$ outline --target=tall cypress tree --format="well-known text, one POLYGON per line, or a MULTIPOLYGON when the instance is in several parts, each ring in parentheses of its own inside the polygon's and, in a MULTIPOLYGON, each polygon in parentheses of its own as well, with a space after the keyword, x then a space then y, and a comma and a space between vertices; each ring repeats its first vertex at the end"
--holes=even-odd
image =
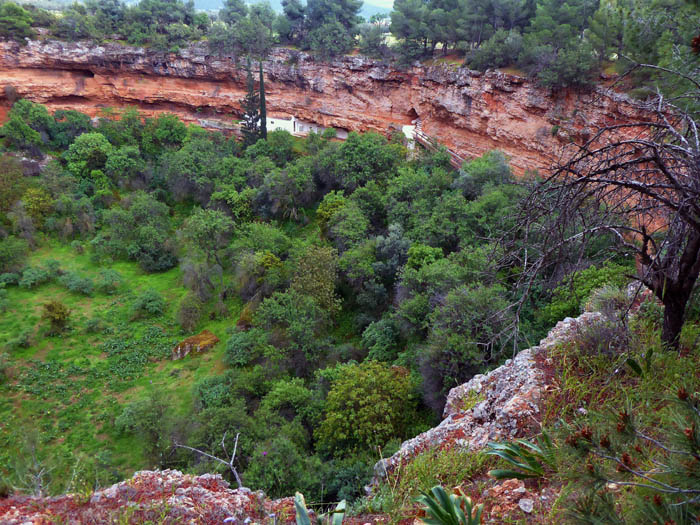
POLYGON ((266 105, 265 92, 263 72, 263 68, 262 59, 259 62, 259 79, 260 113, 260 138, 267 139, 266 114, 266 105))
POLYGON ((244 146, 247 147, 256 143, 260 136, 260 103, 259 96, 255 88, 255 82, 252 74, 250 57, 248 58, 247 65, 247 96, 241 101, 241 105, 243 112, 243 119, 241 125, 241 132, 243 136, 244 146))

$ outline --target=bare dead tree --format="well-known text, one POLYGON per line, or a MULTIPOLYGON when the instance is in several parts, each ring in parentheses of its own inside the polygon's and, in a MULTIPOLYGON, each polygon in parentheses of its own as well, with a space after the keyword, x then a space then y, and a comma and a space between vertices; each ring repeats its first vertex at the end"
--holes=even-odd
POLYGON ((239 488, 243 488, 242 481, 238 472, 234 465, 240 433, 236 434, 233 451, 230 455, 227 451, 225 443, 227 432, 225 432, 222 438, 221 444, 224 454, 225 459, 209 454, 199 449, 175 443, 175 447, 189 450, 225 465, 229 468, 235 479, 239 488))
POLYGON ((592 243, 602 235, 613 236, 618 248, 636 257, 638 279, 654 293, 664 305, 662 340, 670 349, 677 349, 687 306, 700 272, 700 121, 697 109, 700 105, 700 73, 694 77, 664 69, 692 86, 691 91, 667 100, 659 91, 653 99, 638 105, 638 114, 645 116, 637 121, 613 124, 600 128, 563 161, 542 181, 536 185, 524 204, 518 232, 522 241, 518 264, 523 270, 521 285, 527 294, 535 276, 564 256, 582 258, 592 243), (537 239, 537 249, 532 249, 532 239, 537 239))

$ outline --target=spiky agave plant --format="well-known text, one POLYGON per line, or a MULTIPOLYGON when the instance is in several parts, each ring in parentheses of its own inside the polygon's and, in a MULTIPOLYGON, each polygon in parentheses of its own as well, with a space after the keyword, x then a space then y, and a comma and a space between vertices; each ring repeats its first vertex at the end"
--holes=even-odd
POLYGON ((447 494, 442 486, 435 486, 428 492, 424 492, 416 501, 424 505, 427 516, 422 520, 424 524, 433 525, 480 525, 483 506, 479 505, 474 506, 471 499, 460 492, 460 494, 447 494))
MULTIPOLYGON (((346 500, 342 500, 333 511, 320 516, 317 522, 318 523, 326 525, 342 525, 343 520, 347 505, 346 500)), ((312 521, 311 514, 306 505, 303 494, 297 492, 295 496, 296 521, 297 525, 311 525, 312 521)))
POLYGON ((546 467, 554 468, 553 445, 548 435, 544 432, 536 443, 521 439, 516 442, 502 443, 489 443, 486 453, 500 457, 517 469, 493 469, 488 474, 497 479, 506 479, 515 478, 519 479, 544 477, 546 467))

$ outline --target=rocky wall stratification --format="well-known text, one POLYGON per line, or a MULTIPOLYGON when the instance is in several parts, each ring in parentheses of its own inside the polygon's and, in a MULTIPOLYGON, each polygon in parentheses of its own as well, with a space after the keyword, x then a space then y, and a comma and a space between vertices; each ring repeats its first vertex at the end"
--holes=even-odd
MULTIPOLYGON (((467 158, 498 148, 508 155, 516 172, 550 167, 571 139, 584 139, 596 126, 633 120, 639 111, 626 97, 601 88, 588 93, 569 91, 550 92, 521 77, 493 71, 483 73, 448 66, 418 67, 400 71, 385 63, 357 56, 342 57, 329 63, 318 62, 306 53, 280 48, 264 63, 269 116, 292 116, 321 125, 356 131, 376 131, 384 133, 420 118, 423 130, 467 158)), ((206 127, 228 127, 240 112, 239 100, 245 95, 245 74, 236 58, 211 56, 204 43, 194 44, 177 54, 165 54, 142 48, 115 44, 73 43, 47 40, 29 42, 24 46, 0 40, 0 89, 11 85, 19 95, 47 105, 51 109, 76 109, 95 116, 105 107, 135 106, 150 116, 167 110, 206 127)), ((0 105, 8 105, 8 100, 0 98, 0 105)))

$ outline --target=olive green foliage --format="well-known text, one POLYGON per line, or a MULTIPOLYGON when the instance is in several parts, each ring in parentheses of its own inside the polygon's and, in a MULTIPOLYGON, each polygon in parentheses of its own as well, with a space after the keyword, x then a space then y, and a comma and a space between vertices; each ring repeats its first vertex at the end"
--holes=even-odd
POLYGON ((415 404, 414 386, 406 369, 392 368, 378 362, 367 361, 361 364, 350 364, 342 368, 339 377, 333 382, 326 401, 324 420, 318 430, 319 445, 335 454, 341 454, 355 450, 368 449, 384 445, 393 437, 402 437, 411 421, 415 404))
POLYGON ((143 441, 147 457, 156 465, 162 465, 166 458, 166 454, 171 446, 170 437, 168 433, 170 429, 170 423, 168 415, 168 407, 161 394, 154 390, 146 399, 127 404, 115 421, 115 427, 123 434, 134 433, 143 441))
POLYGON ((429 339, 430 349, 429 366, 438 369, 446 388, 450 388, 463 382, 473 375, 482 364, 497 360, 503 344, 498 340, 504 336, 510 320, 504 289, 498 286, 480 286, 460 287, 449 292, 442 305, 433 312, 432 327, 429 339))
MULTIPOLYGON (((319 339, 320 332, 329 320, 329 312, 323 310, 317 301, 312 297, 304 295, 293 289, 283 292, 277 292, 262 302, 255 313, 253 321, 254 326, 261 328, 266 332, 268 342, 283 351, 281 357, 300 359, 303 355, 308 361, 318 357, 322 348, 319 339)), ((302 364, 302 369, 306 368, 307 364, 302 364)))
POLYGON ((177 263, 170 237, 170 228, 167 205, 156 200, 151 193, 136 192, 119 204, 105 211, 102 215, 102 231, 92 239, 93 257, 98 258, 129 259, 134 260, 146 271, 153 272, 167 270, 177 263))
POLYGON ((63 303, 54 300, 44 304, 42 318, 48 321, 50 330, 49 333, 53 335, 58 334, 66 328, 70 317, 70 309, 63 303))
POLYGON ((340 311, 340 302, 335 292, 335 287, 337 276, 337 253, 330 247, 310 247, 296 262, 296 270, 291 282, 291 289, 311 297, 325 310, 332 315, 340 311))

